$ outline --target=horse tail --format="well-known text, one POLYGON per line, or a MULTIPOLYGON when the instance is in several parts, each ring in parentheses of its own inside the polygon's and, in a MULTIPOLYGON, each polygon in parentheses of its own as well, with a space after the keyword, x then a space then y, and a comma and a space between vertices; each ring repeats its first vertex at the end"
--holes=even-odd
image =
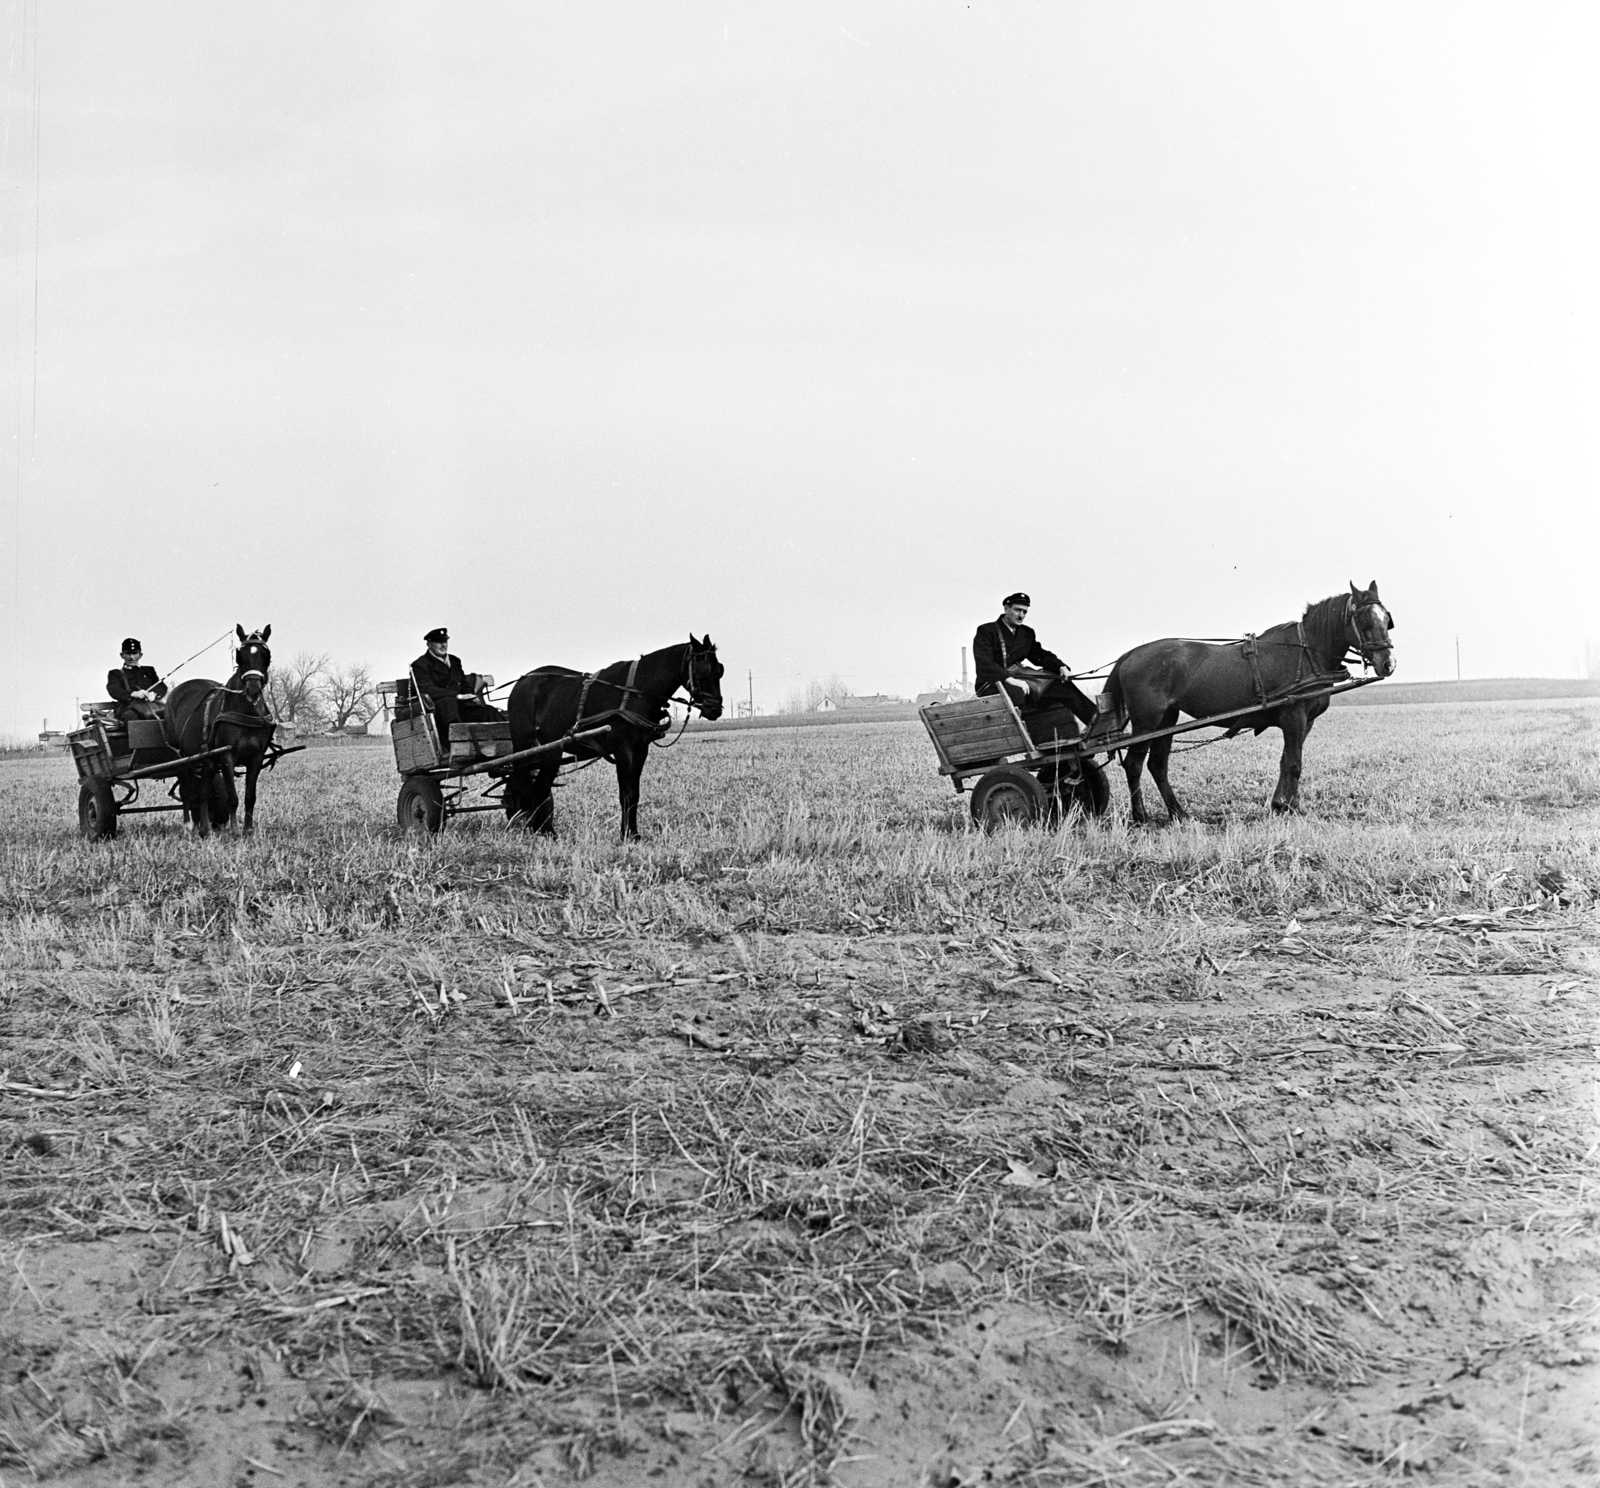
POLYGON ((1127 722, 1127 711, 1121 669, 1124 658, 1120 658, 1113 665, 1107 677, 1104 691, 1111 701, 1118 728, 1127 722))

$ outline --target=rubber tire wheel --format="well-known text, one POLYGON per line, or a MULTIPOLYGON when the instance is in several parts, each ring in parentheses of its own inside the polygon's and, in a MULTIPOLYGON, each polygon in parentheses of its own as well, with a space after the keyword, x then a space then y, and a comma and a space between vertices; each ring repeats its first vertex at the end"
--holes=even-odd
POLYGON ((211 825, 217 830, 224 830, 229 825, 229 813, 227 797, 227 779, 220 771, 211 777, 209 809, 211 825))
POLYGON ((431 835, 441 831, 446 819, 442 792, 438 782, 429 776, 412 776, 404 779, 397 798, 397 822, 403 833, 421 832, 431 835))
POLYGON ((1048 811, 1050 793, 1032 773, 1016 765, 1002 765, 980 777, 972 793, 971 811, 974 823, 985 830, 991 830, 1009 823, 1028 825, 1040 821, 1048 811))
POLYGON ((1082 778, 1073 789, 1072 798, 1086 816, 1098 818, 1106 814, 1110 805, 1110 786, 1102 766, 1085 760, 1082 769, 1082 778))
POLYGON ((80 785, 79 806, 80 835, 89 840, 105 840, 116 837, 118 829, 118 809, 112 790, 107 783, 97 780, 86 780, 80 785))

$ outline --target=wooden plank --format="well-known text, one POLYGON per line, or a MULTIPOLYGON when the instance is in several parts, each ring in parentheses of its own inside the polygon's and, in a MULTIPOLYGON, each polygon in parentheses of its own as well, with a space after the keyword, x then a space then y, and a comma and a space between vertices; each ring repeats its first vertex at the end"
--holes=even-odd
POLYGON ((984 754, 1002 754, 1016 752, 1031 752, 1028 740, 1010 731, 976 738, 944 741, 945 751, 948 755, 971 757, 984 754))
POLYGON ((937 736, 948 746, 989 739, 1023 739, 1023 733, 1012 721, 1007 720, 1001 723, 958 731, 940 730, 937 736))
POLYGON ((1014 715, 1005 710, 996 708, 978 712, 966 713, 953 717, 935 717, 930 720, 930 727, 938 732, 946 734, 976 727, 982 727, 1014 723, 1014 715))
POLYGON ((989 722, 978 722, 956 729, 944 727, 935 730, 937 736, 949 743, 969 739, 995 736, 1004 737, 1021 737, 1021 732, 1014 720, 1002 719, 989 722))

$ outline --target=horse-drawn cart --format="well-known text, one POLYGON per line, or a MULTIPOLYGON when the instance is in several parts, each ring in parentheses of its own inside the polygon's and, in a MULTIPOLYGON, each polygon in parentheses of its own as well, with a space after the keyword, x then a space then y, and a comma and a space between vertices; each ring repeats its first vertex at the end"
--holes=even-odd
POLYGON ((580 731, 551 742, 513 753, 509 721, 449 723, 446 738, 441 739, 435 711, 408 676, 396 681, 392 736, 396 767, 401 777, 396 810, 398 824, 403 831, 437 833, 457 814, 510 810, 503 795, 512 767, 528 759, 570 755, 573 745, 608 732, 609 724, 580 731), (482 777, 487 781, 475 800, 469 798, 482 777))
POLYGON ((1109 802, 1109 786, 1093 755, 1083 749, 1078 720, 1063 706, 1029 715, 1026 721, 1005 689, 993 694, 926 706, 919 711, 939 758, 941 771, 961 793, 973 779, 971 809, 974 822, 989 828, 1009 822, 1031 822, 1061 813, 1075 804, 1090 815, 1101 815, 1109 802))
MULTIPOLYGON (((188 810, 179 796, 180 782, 197 768, 232 755, 233 745, 183 755, 169 743, 161 720, 117 720, 112 702, 83 704, 82 727, 66 735, 80 781, 79 822, 81 835, 92 840, 114 838, 123 815, 188 810), (169 781, 166 798, 153 803, 141 800, 141 786, 157 781, 169 781)), ((205 819, 195 817, 196 830, 202 834, 225 824, 230 813, 225 777, 218 773, 211 775, 211 797, 205 819)), ((266 754, 268 765, 305 746, 283 746, 269 743, 266 754)))
POLYGON ((919 712, 940 760, 940 773, 950 778, 958 793, 973 779, 971 810, 974 823, 985 828, 1057 818, 1075 803, 1088 815, 1102 815, 1109 803, 1109 787, 1096 755, 1113 754, 1195 730, 1220 727, 1236 733, 1267 712, 1353 690, 1379 680, 1376 676, 1334 680, 1325 676, 1280 691, 1248 706, 1133 734, 1117 729, 1115 717, 1083 736, 1075 717, 1063 707, 1023 716, 1004 689, 995 694, 924 707, 919 712))

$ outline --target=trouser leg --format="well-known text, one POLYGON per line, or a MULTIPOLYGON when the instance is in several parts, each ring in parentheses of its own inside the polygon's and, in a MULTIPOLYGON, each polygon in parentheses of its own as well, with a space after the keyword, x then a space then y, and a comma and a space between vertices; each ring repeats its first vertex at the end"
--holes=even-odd
POLYGON ((448 742, 448 733, 451 725, 461 721, 460 706, 454 696, 446 694, 434 698, 434 718, 441 742, 448 742))
POLYGON ((1093 723, 1096 716, 1095 704, 1074 682, 1058 678, 1045 691, 1038 701, 1041 708, 1057 705, 1065 705, 1086 728, 1093 723))

